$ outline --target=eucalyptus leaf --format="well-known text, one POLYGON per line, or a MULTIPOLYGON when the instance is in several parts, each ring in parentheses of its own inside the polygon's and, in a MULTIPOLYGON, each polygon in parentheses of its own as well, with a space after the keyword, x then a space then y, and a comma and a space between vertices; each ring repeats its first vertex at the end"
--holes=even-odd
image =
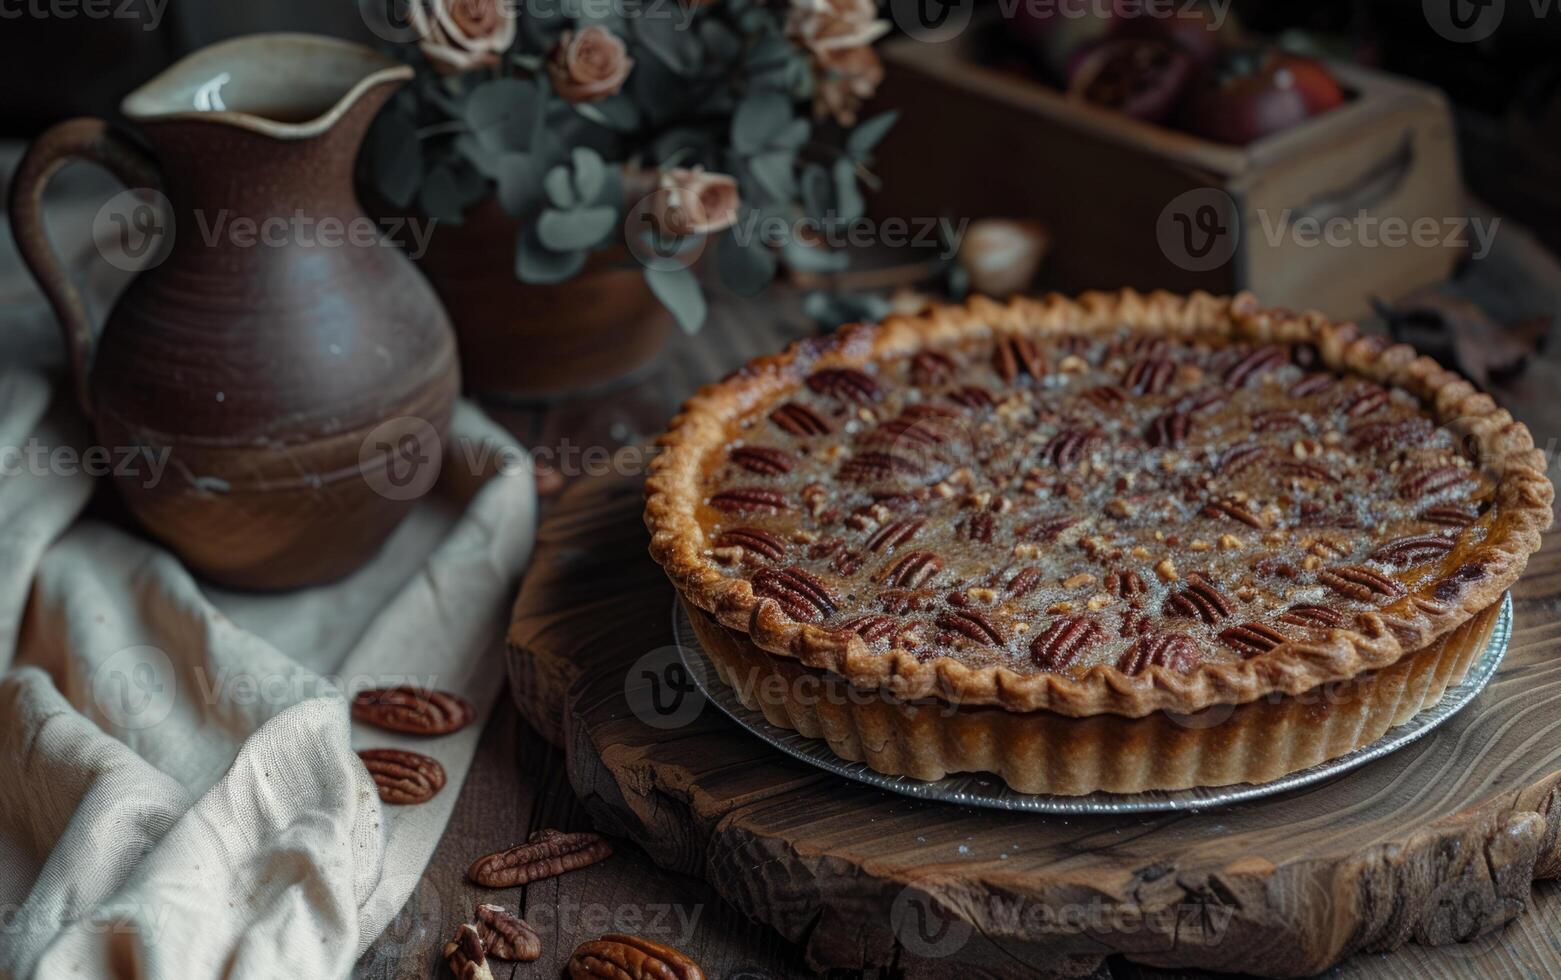
POLYGON ((574 111, 592 122, 618 133, 631 133, 637 130, 641 124, 640 112, 634 102, 621 92, 598 102, 583 102, 574 106, 574 111))
POLYGON ((549 209, 543 211, 537 222, 537 234, 541 243, 551 250, 562 251, 591 248, 601 243, 617 224, 617 210, 606 207, 587 207, 568 211, 549 209))
POLYGON ((656 269, 647 267, 644 271, 644 277, 653 294, 673 315, 681 329, 690 334, 698 332, 704 322, 707 311, 706 302, 697 280, 691 270, 683 267, 672 269, 656 269))
POLYGON ((851 222, 862 216, 865 211, 865 203, 859 188, 855 168, 851 159, 843 157, 836 160, 833 170, 835 193, 835 217, 842 222, 851 222))
POLYGON ((437 221, 458 225, 462 221, 463 197, 456 177, 448 166, 437 166, 426 176, 418 193, 418 206, 424 215, 437 221))
POLYGON ((794 196, 795 184, 793 173, 794 156, 792 152, 782 150, 761 153, 752 157, 748 162, 748 170, 762 190, 773 200, 778 201, 789 200, 794 196))
POLYGON ((542 167, 531 155, 522 153, 507 153, 496 158, 494 168, 494 178, 497 182, 499 203, 506 212, 515 217, 529 217, 543 202, 541 185, 542 167))
POLYGON ((776 267, 776 259, 774 253, 755 237, 745 239, 729 230, 721 239, 717 253, 717 270, 723 283, 734 292, 743 296, 753 296, 762 291, 773 279, 776 267))
POLYGON ((867 161, 872 151, 887 134, 899 117, 898 111, 891 110, 861 122, 846 137, 845 147, 848 154, 859 162, 867 161))
POLYGON ((519 280, 533 284, 550 285, 567 281, 579 273, 584 266, 589 254, 583 250, 568 252, 554 252, 541 245, 534 237, 523 232, 518 240, 515 261, 515 272, 519 280))
POLYGON ((650 17, 642 16, 633 21, 634 36, 656 59, 679 76, 688 77, 696 74, 702 65, 703 51, 695 34, 685 29, 682 23, 670 17, 650 17))
POLYGON ((818 323, 822 329, 833 330, 849 323, 879 321, 891 311, 891 305, 886 298, 873 293, 833 293, 817 291, 804 295, 802 303, 803 312, 818 323))
POLYGON ((376 120, 367 140, 370 180, 376 191, 395 207, 404 208, 410 206, 423 179, 424 162, 422 148, 411 120, 398 112, 385 112, 376 120))
POLYGON ((739 105, 733 117, 731 142, 734 150, 741 155, 755 154, 768 147, 774 137, 791 124, 793 117, 792 106, 789 100, 781 93, 764 91, 748 96, 739 105))
POLYGON ((564 165, 559 165, 548 170, 543 182, 543 188, 549 201, 554 208, 567 210, 575 207, 579 202, 575 192, 572 176, 568 167, 564 165))
POLYGON ((500 78, 482 83, 466 97, 463 108, 464 117, 473 134, 485 147, 494 152, 524 151, 530 148, 531 134, 540 107, 535 84, 515 78, 500 78))
POLYGON ((590 202, 598 199, 605 177, 605 168, 601 156, 595 151, 587 147, 577 147, 572 151, 573 173, 573 182, 579 201, 590 202))
POLYGON ((802 118, 796 118, 772 137, 769 144, 775 147, 795 150, 801 148, 808 140, 811 133, 811 125, 808 119, 802 118))
POLYGON ((821 220, 834 210, 835 204, 834 184, 829 170, 821 164, 809 163, 803 168, 799 182, 802 203, 806 214, 811 217, 821 220))
POLYGON ((707 63, 712 62, 724 65, 734 62, 742 53, 743 42, 729 27, 719 21, 711 19, 703 19, 698 28, 698 34, 705 48, 707 63))

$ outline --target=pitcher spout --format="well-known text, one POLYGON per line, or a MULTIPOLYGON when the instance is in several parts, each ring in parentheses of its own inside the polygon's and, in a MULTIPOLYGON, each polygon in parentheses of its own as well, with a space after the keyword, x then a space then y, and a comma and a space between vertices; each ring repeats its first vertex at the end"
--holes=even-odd
POLYGON ((204 48, 182 59, 126 97, 120 106, 127 119, 140 124, 181 121, 225 124, 280 140, 307 140, 328 131, 364 97, 386 83, 401 83, 414 76, 411 68, 363 45, 316 35, 293 33, 265 33, 239 37, 204 48))

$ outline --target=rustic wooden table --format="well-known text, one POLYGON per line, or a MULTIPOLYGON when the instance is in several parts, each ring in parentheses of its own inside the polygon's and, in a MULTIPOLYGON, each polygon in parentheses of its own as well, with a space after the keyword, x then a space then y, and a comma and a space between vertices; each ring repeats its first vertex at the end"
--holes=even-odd
MULTIPOLYGON (((521 720, 506 697, 491 717, 452 819, 417 892, 395 924, 367 950, 359 965, 360 978, 440 977, 439 944, 486 894, 463 879, 469 861, 542 827, 583 829, 590 825, 567 780, 563 755, 521 720)), ((608 930, 638 932, 670 942, 692 955, 712 978, 775 978, 811 976, 798 951, 766 926, 748 920, 723 902, 705 882, 659 869, 632 844, 623 843, 610 861, 526 888, 522 913, 542 934, 545 953, 536 963, 502 968, 498 977, 556 977, 573 946, 608 930)), ((654 435, 682 397, 703 381, 721 375, 756 353, 777 348, 810 329, 793 304, 768 300, 718 303, 704 332, 698 338, 679 338, 649 375, 617 391, 540 410, 489 406, 492 413, 571 477, 590 473, 588 447, 618 448, 654 435)), ((1433 948, 1410 944, 1393 953, 1347 961, 1330 976, 1543 978, 1561 975, 1561 882, 1536 884, 1530 910, 1505 928, 1464 944, 1433 948)), ((1517 227, 1504 228, 1493 256, 1471 267, 1448 291, 1476 298, 1498 316, 1561 312, 1561 266, 1517 227)), ((1533 363, 1522 379, 1496 392, 1505 405, 1530 425, 1540 446, 1553 453, 1561 435, 1561 349, 1533 363)), ((1192 975, 1154 971, 1113 957, 1095 976, 1156 978, 1192 975)))

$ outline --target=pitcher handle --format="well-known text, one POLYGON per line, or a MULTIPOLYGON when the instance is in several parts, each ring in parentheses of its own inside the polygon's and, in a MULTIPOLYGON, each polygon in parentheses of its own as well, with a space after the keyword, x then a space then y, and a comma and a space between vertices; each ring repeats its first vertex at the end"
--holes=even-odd
POLYGON ((103 119, 75 118, 55 125, 35 140, 24 154, 11 183, 9 206, 12 232, 21 256, 47 298, 60 323, 67 344, 78 401, 87 417, 93 416, 87 378, 94 344, 94 330, 81 295, 49 242, 43 218, 43 195, 49 180, 71 160, 83 159, 102 166, 130 188, 158 188, 161 184, 158 169, 152 158, 128 139, 114 133, 103 119))

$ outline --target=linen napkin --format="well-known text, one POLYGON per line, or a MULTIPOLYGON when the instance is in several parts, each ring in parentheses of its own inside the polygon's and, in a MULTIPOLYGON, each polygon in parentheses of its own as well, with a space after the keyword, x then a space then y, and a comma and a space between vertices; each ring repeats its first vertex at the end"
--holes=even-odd
MULTIPOLYGON (((440 481, 367 566, 339 583, 286 594, 243 594, 196 581, 171 554, 134 530, 81 516, 96 485, 75 456, 92 438, 53 371, 30 366, 53 326, 33 296, 31 306, 0 304, 0 673, 0 978, 65 977, 285 978, 303 980, 344 976, 411 895, 451 813, 483 724, 432 740, 400 736, 352 723, 346 698, 361 688, 408 682, 462 693, 485 715, 503 686, 499 653, 506 614, 533 539, 536 495, 528 457, 506 433, 467 403, 457 406, 440 481), (410 748, 440 760, 449 780, 433 800, 417 806, 383 806, 353 750, 373 746, 410 748)), ((27 296, 13 253, 0 249, 0 297, 27 296)))

